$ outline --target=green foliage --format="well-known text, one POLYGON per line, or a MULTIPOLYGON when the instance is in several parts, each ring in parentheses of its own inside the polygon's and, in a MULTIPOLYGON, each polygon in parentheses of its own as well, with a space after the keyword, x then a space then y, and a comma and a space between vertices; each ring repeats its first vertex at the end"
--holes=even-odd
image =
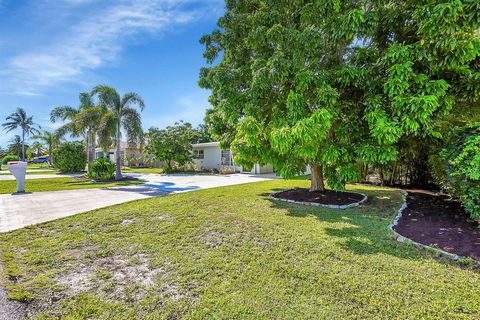
POLYGON ((212 142, 213 140, 212 136, 210 133, 210 126, 207 124, 200 124, 194 129, 195 131, 195 142, 197 143, 201 143, 212 142))
POLYGON ((140 112, 144 110, 145 106, 143 99, 136 92, 128 92, 122 96, 112 87, 102 85, 98 85, 92 89, 91 96, 98 96, 98 105, 106 108, 99 122, 99 128, 98 133, 100 140, 100 145, 105 148, 109 147, 112 141, 117 149, 116 164, 116 169, 115 180, 121 180, 121 160, 120 147, 122 134, 124 134, 128 143, 130 146, 141 145, 143 142, 143 132, 140 112), (139 111, 134 107, 138 107, 139 111))
POLYGON ((6 165, 8 162, 13 161, 19 161, 19 157, 15 155, 6 155, 2 160, 2 164, 6 165))
POLYGON ((319 1, 315 2, 248 0, 244 1, 227 1, 226 14, 217 22, 221 29, 204 36, 201 41, 206 47, 204 56, 209 63, 219 63, 201 70, 199 85, 213 91, 210 99, 213 109, 208 111, 206 122, 210 124, 214 135, 232 148, 236 163, 248 166, 254 163, 272 163, 277 171, 286 177, 304 172, 306 164, 323 166, 324 174, 333 188, 342 188, 345 182, 358 176, 357 160, 383 165, 397 159, 397 143, 404 137, 423 139, 430 137, 441 138, 440 122, 454 109, 463 108, 466 103, 473 104, 480 99, 480 68, 478 62, 480 51, 480 40, 478 34, 480 11, 476 1, 421 2, 417 1, 319 1))
POLYGON ((29 117, 26 112, 23 108, 17 108, 15 112, 14 112, 6 118, 6 122, 1 125, 7 133, 14 130, 18 128, 21 129, 22 158, 24 162, 26 155, 25 150, 26 152, 25 138, 33 134, 38 134, 40 126, 33 122, 33 117, 31 116, 29 117))
POLYGON ((101 158, 97 159, 92 163, 91 172, 89 175, 91 178, 99 180, 110 180, 114 178, 116 169, 116 165, 115 164, 111 162, 109 158, 101 158))
POLYGON ((151 155, 157 160, 165 162, 167 172, 168 171, 173 171, 174 165, 183 166, 192 160, 192 147, 191 145, 196 136, 195 132, 190 123, 184 123, 180 121, 173 126, 169 126, 164 129, 150 128, 146 135, 147 144, 146 148, 146 152, 151 155))
POLYGON ((83 143, 79 141, 73 142, 66 142, 59 144, 57 148, 53 152, 53 156, 54 166, 62 172, 79 172, 84 170, 87 162, 87 155, 83 143))
POLYGON ((445 161, 443 164, 448 177, 443 178, 439 181, 444 189, 459 197, 466 211, 470 213, 473 218, 480 219, 480 123, 476 123, 465 127, 457 129, 447 148, 444 149, 441 154, 441 159, 445 161))

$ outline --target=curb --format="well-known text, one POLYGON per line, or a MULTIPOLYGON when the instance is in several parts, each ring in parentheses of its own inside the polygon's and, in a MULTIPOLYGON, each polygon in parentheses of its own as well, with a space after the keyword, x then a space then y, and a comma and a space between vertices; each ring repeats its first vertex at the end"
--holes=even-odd
MULTIPOLYGON (((467 257, 463 257, 456 254, 445 251, 441 249, 435 248, 431 246, 422 244, 417 242, 398 233, 394 228, 394 227, 398 225, 399 221, 403 215, 403 211, 407 208, 407 193, 405 190, 403 193, 403 203, 392 223, 388 228, 393 232, 393 236, 395 240, 401 243, 407 243, 412 245, 420 249, 424 249, 428 251, 436 253, 437 255, 445 257, 455 261, 458 261, 463 258, 469 258, 467 257)), ((480 260, 476 262, 480 264, 480 260)))
POLYGON ((342 210, 359 206, 363 203, 368 199, 367 195, 361 193, 348 191, 348 192, 358 194, 363 196, 364 198, 362 200, 346 205, 331 205, 323 204, 312 202, 304 202, 285 199, 283 199, 275 197, 275 195, 287 191, 297 189, 295 188, 289 188, 291 189, 287 189, 275 192, 270 194, 268 198, 272 200, 285 202, 303 205, 306 205, 320 207, 325 207, 333 209, 340 209, 342 210))

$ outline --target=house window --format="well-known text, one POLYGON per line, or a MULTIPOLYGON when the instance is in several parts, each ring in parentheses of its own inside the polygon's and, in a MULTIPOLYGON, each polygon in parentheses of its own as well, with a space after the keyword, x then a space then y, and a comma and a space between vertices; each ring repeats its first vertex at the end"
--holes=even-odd
POLYGON ((204 150, 202 149, 196 149, 194 150, 193 151, 193 158, 196 159, 204 159, 204 150))
POLYGON ((221 155, 222 165, 225 166, 233 166, 233 161, 230 150, 228 149, 221 151, 221 155))

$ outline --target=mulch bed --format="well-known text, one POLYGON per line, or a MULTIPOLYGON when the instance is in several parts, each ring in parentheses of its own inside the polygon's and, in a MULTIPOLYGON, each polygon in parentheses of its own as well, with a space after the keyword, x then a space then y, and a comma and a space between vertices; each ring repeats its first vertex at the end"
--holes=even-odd
POLYGON ((448 252, 456 254, 460 256, 468 256, 480 261, 480 229, 478 223, 470 219, 468 215, 461 206, 459 202, 452 200, 446 195, 420 190, 409 190, 407 197, 407 206, 395 230, 400 234, 419 243, 436 247, 448 252))
POLYGON ((319 203, 325 205, 347 205, 361 201, 364 197, 363 195, 355 193, 349 192, 327 190, 323 191, 314 191, 310 192, 308 188, 298 188, 294 189, 288 190, 275 194, 275 198, 290 200, 301 202, 306 202, 319 203))

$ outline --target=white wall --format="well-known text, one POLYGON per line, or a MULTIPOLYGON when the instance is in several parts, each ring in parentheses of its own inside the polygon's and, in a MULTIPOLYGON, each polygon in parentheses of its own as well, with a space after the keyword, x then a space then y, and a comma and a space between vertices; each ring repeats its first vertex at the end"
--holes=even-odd
POLYGON ((197 170, 208 169, 208 170, 215 169, 219 170, 221 167, 221 149, 216 146, 210 146, 212 147, 208 147, 194 148, 194 150, 204 150, 204 159, 194 159, 194 163, 196 167, 197 170))

